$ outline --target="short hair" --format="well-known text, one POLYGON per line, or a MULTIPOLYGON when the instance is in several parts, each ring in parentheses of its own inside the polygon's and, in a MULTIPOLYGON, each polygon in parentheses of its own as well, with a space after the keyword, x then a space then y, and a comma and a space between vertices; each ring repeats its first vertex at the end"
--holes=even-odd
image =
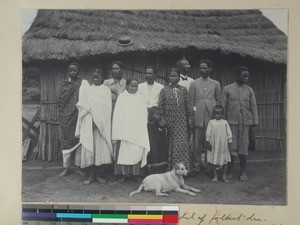
POLYGON ((180 69, 180 67, 181 69, 183 65, 183 61, 187 61, 188 63, 188 60, 184 58, 183 58, 179 60, 178 60, 176 64, 176 67, 180 69))
POLYGON ((104 76, 104 72, 103 72, 102 68, 97 67, 93 69, 93 73, 98 73, 103 77, 104 76))
POLYGON ((222 111, 223 115, 224 113, 224 107, 221 105, 216 105, 213 109, 213 113, 215 113, 215 111, 222 111))
POLYGON ((237 66, 234 71, 234 73, 236 76, 240 76, 243 71, 249 71, 248 67, 244 66, 237 66))
POLYGON ((213 67, 213 62, 209 59, 202 59, 201 61, 200 59, 199 65, 200 67, 200 64, 204 63, 207 64, 208 67, 211 68, 213 67))
POLYGON ((150 65, 146 67, 146 71, 148 69, 152 69, 154 74, 157 75, 158 73, 158 68, 156 66, 150 65))
POLYGON ((114 64, 116 64, 122 69, 124 69, 125 64, 121 61, 113 61, 110 65, 110 70, 114 64))
POLYGON ((69 67, 72 66, 72 65, 77 67, 79 71, 80 67, 79 63, 75 62, 71 62, 69 65, 69 67))
POLYGON ((179 75, 178 76, 180 75, 179 69, 177 67, 173 67, 170 69, 169 76, 170 74, 170 73, 174 71, 175 72, 179 75))
POLYGON ((135 80, 136 81, 139 83, 138 79, 132 76, 133 77, 128 78, 126 82, 126 86, 128 86, 131 82, 135 80))
POLYGON ((156 106, 152 106, 152 107, 148 109, 148 121, 150 121, 152 119, 155 112, 161 112, 162 110, 160 107, 156 106))
POLYGON ((104 75, 103 70, 100 68, 94 68, 93 71, 92 78, 94 73, 99 73, 102 79, 101 85, 102 84, 103 84, 105 78, 104 75))

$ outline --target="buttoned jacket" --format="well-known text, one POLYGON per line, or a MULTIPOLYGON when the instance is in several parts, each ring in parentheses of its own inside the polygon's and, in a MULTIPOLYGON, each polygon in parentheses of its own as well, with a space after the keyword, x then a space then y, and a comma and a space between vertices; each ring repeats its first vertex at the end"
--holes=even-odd
POLYGON ((199 77, 199 78, 191 82, 189 90, 189 94, 191 99, 192 107, 193 105, 194 117, 194 125, 198 127, 203 127, 208 124, 210 118, 211 119, 212 118, 213 108, 214 108, 216 104, 221 104, 221 91, 220 84, 219 82, 208 77, 208 78, 204 79, 203 77, 199 77), (208 117, 204 115, 208 113, 208 117), (203 121, 206 120, 208 121, 203 121))

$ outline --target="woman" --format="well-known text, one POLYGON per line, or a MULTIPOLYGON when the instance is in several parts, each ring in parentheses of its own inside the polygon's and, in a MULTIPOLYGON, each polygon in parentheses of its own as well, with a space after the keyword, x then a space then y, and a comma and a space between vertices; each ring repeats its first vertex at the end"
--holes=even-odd
POLYGON ((168 128, 170 132, 169 159, 169 171, 173 168, 176 163, 183 163, 188 171, 191 171, 191 154, 188 135, 188 129, 192 127, 192 109, 189 98, 187 89, 185 87, 178 85, 180 78, 179 72, 177 68, 171 68, 169 76, 169 84, 162 89, 159 100, 158 106, 162 109, 163 113, 162 118, 168 128))
POLYGON ((138 176, 142 175, 142 169, 147 163, 147 155, 150 149, 147 127, 147 108, 143 97, 137 92, 138 88, 138 81, 134 78, 129 78, 126 83, 126 90, 122 93, 119 96, 116 103, 113 117, 112 140, 117 143, 115 165, 115 175, 123 175, 120 181, 123 182, 127 178, 132 176, 138 176))
POLYGON ((85 184, 89 184, 96 180, 104 184, 104 179, 100 177, 99 172, 100 166, 104 165, 111 164, 112 160, 111 130, 111 111, 112 107, 111 100, 111 93, 108 87, 102 85, 103 81, 103 70, 96 68, 92 75, 92 86, 84 79, 80 88, 79 96, 79 100, 77 104, 78 110, 79 110, 77 126, 75 135, 80 138, 80 144, 82 145, 81 160, 81 168, 89 168, 89 178, 83 182, 85 184))
POLYGON ((123 73, 124 63, 120 61, 115 61, 111 63, 110 67, 112 75, 112 78, 105 80, 103 84, 109 87, 111 91, 112 101, 112 114, 114 109, 116 102, 116 101, 119 95, 120 94, 125 90, 126 86, 126 81, 127 80, 123 79, 123 73))

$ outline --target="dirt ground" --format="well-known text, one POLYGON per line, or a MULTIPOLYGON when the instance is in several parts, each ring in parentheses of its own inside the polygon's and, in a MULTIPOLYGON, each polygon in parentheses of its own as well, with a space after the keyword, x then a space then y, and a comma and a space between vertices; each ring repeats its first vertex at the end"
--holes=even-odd
POLYGON ((120 203, 128 202, 149 203, 180 203, 215 204, 237 204, 260 205, 286 205, 286 167, 285 154, 276 152, 250 152, 247 168, 250 181, 241 183, 238 179, 238 171, 239 163, 235 164, 235 176, 228 185, 220 181, 217 183, 213 183, 208 175, 204 173, 194 177, 189 177, 185 179, 186 183, 193 187, 201 189, 202 193, 198 193, 196 197, 192 197, 185 194, 171 192, 169 197, 159 197, 150 192, 143 192, 132 197, 128 197, 130 192, 137 189, 140 183, 134 180, 130 180, 122 184, 114 181, 114 177, 111 172, 106 173, 107 183, 101 184, 97 182, 89 185, 84 185, 83 181, 85 178, 75 174, 62 178, 57 175, 63 170, 62 161, 48 162, 38 160, 23 162, 23 168, 22 175, 23 181, 22 198, 23 202, 96 202, 107 203, 111 202, 120 203))

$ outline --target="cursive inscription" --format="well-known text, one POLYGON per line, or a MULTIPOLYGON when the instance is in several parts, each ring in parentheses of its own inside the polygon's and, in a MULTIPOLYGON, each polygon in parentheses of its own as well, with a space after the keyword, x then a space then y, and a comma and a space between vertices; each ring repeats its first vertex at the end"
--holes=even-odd
POLYGON ((195 218, 194 218, 196 214, 194 211, 190 216, 188 212, 186 212, 178 219, 180 220, 184 219, 185 220, 195 220, 195 218))
POLYGON ((206 213, 198 214, 200 213, 194 212, 185 212, 180 216, 179 220, 185 220, 190 222, 187 224, 202 225, 221 225, 223 221, 224 222, 232 222, 234 221, 236 225, 238 221, 242 224, 246 221, 250 221, 261 224, 265 223, 268 221, 266 219, 260 218, 254 213, 250 214, 242 213, 234 215, 235 214, 229 213, 225 213, 220 210, 216 209, 213 215, 211 216, 206 213))
POLYGON ((226 213, 222 213, 221 211, 216 209, 216 211, 214 215, 211 219, 208 224, 209 225, 213 222, 217 223, 219 225, 220 223, 220 221, 241 221, 242 218, 247 216, 245 216, 242 212, 240 215, 236 216, 231 215, 231 213, 227 214, 226 213))

